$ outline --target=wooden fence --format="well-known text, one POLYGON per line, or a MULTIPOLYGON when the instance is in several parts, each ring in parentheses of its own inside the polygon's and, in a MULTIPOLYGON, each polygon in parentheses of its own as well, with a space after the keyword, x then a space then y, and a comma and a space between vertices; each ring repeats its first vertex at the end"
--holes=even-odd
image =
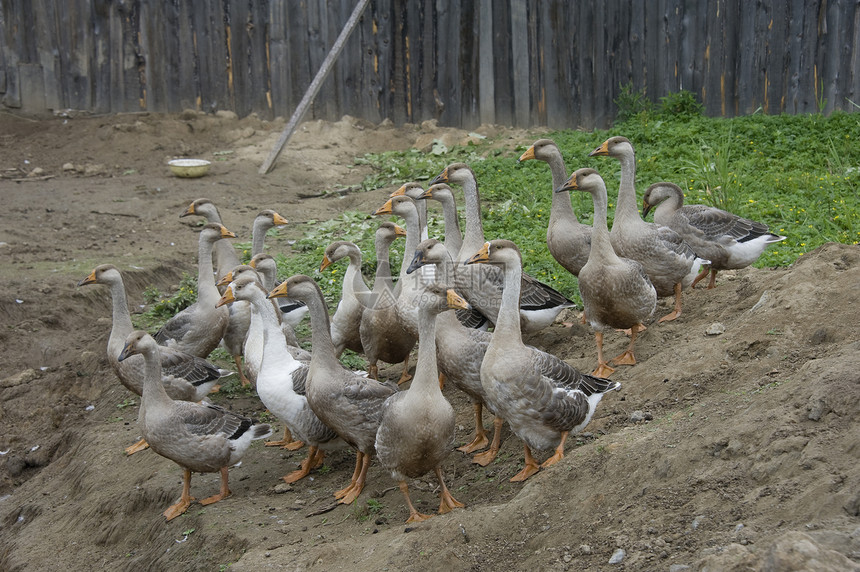
MULTIPOLYGON (((855 109, 860 100, 860 0, 611 0, 600 2, 553 0, 372 0, 307 117, 333 119, 348 114, 376 122, 388 117, 399 124, 437 118, 441 124, 471 128, 485 122, 518 126, 605 127, 613 119, 622 84, 655 100, 684 88, 697 94, 709 115, 731 116, 753 112, 794 113, 855 109)), ((290 116, 351 12, 357 0, 0 0, 0 106, 30 113, 72 109, 103 113, 138 111, 177 112, 187 108, 235 111, 240 117, 255 112, 264 117, 290 116)))

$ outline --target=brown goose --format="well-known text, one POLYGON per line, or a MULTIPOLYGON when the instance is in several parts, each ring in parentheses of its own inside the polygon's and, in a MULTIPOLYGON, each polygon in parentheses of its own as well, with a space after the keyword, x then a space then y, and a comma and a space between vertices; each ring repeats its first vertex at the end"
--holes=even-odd
POLYGON ((308 475, 311 470, 323 464, 324 450, 344 446, 335 433, 321 422, 309 407, 305 394, 306 380, 310 363, 297 360, 291 354, 283 337, 277 312, 260 283, 253 275, 244 274, 229 284, 218 304, 232 303, 243 300, 250 303, 253 319, 261 323, 262 335, 260 352, 262 358, 256 380, 256 391, 261 401, 285 426, 284 439, 267 442, 265 446, 280 446, 295 451, 305 443, 309 445, 308 455, 298 470, 283 477, 284 482, 292 483, 308 475), (293 441, 294 435, 299 441, 293 441))
POLYGON ((375 239, 377 262, 376 274, 370 302, 365 308, 361 315, 360 332, 362 344, 368 363, 368 375, 374 379, 378 378, 378 361, 390 363, 403 363, 403 370, 398 383, 404 383, 410 379, 409 368, 409 355, 415 344, 416 338, 406 328, 397 313, 397 296, 392 284, 390 271, 389 252, 390 246, 397 237, 403 235, 403 229, 390 222, 385 222, 377 229, 375 239))
POLYGON ((143 355, 145 369, 140 422, 143 434, 153 451, 179 464, 184 469, 184 484, 180 500, 162 513, 168 521, 184 513, 193 499, 190 495, 191 472, 220 472, 221 480, 220 493, 199 501, 204 506, 231 496, 228 484, 228 468, 241 460, 253 440, 265 438, 272 433, 269 424, 261 424, 216 405, 171 400, 160 381, 161 375, 159 347, 151 336, 142 331, 131 332, 117 360, 121 362, 133 355, 143 355))
POLYGON ((375 445, 379 461, 392 474, 404 496, 410 513, 407 523, 424 521, 431 516, 419 513, 411 502, 406 479, 419 477, 433 469, 441 486, 439 515, 465 505, 454 499, 445 484, 440 465, 450 452, 454 438, 456 417, 453 409, 443 395, 437 382, 436 351, 436 319, 439 314, 450 308, 468 309, 466 302, 453 291, 437 285, 431 284, 422 289, 423 293, 419 300, 419 343, 416 373, 408 391, 393 394, 384 402, 379 427, 376 434, 375 445))
MULTIPOLYGON (((123 385, 138 396, 142 394, 145 372, 144 360, 141 356, 119 362, 118 358, 127 338, 134 330, 127 302, 127 297, 121 273, 116 267, 110 264, 104 264, 97 267, 86 277, 78 282, 78 286, 93 284, 103 284, 108 286, 112 301, 112 325, 107 346, 107 354, 108 362, 123 385)), ((161 365, 161 381, 167 393, 172 399, 192 401, 200 401, 214 388, 222 374, 220 370, 204 359, 163 346, 159 346, 161 365)), ((130 455, 148 447, 144 439, 126 449, 126 453, 130 455)))
MULTIPOLYGON (((466 225, 462 246, 455 261, 462 264, 466 260, 484 244, 484 238, 477 182, 474 173, 470 167, 463 163, 454 163, 447 166, 430 184, 454 183, 462 185, 465 199, 466 215, 466 225)), ((494 323, 499 311, 502 288, 504 283, 501 271, 497 268, 485 265, 474 268, 462 268, 458 265, 454 278, 456 288, 469 302, 472 306, 494 323)), ((560 293, 525 273, 522 273, 520 312, 524 331, 530 332, 539 330, 551 324, 563 309, 574 306, 574 303, 560 293)))
POLYGON ((660 297, 674 296, 675 304, 672 312, 660 318, 659 322, 674 320, 681 315, 682 301, 682 290, 691 284, 702 264, 709 262, 699 258, 691 247, 673 229, 646 222, 640 217, 637 207, 635 184, 635 153, 631 143, 626 137, 616 136, 608 139, 588 156, 612 156, 621 162, 621 178, 615 215, 610 236, 611 243, 617 255, 639 261, 660 297))
MULTIPOLYGON (((558 263, 576 277, 587 261, 590 249, 592 229, 589 225, 581 224, 576 217, 568 194, 553 192, 551 209, 547 234, 547 243, 549 251, 558 263)), ((547 163, 551 168, 553 190, 563 185, 567 178, 567 174, 561 152, 555 142, 549 139, 539 139, 520 156, 519 161, 538 160, 547 163)))
POLYGON ((723 210, 705 205, 684 205, 684 195, 680 187, 671 182, 661 182, 650 185, 643 198, 643 217, 654 207, 654 220, 656 224, 668 227, 676 232, 691 246, 698 256, 712 261, 691 283, 692 288, 710 272, 710 279, 707 289, 715 288, 716 273, 720 270, 745 268, 757 260, 768 245, 784 240, 786 237, 770 233, 767 225, 738 216, 723 210))
POLYGON ((357 451, 356 467, 349 485, 334 494, 341 504, 349 504, 359 496, 365 484, 368 469, 375 450, 375 436, 380 423, 383 402, 398 391, 395 385, 376 381, 344 369, 335 355, 330 332, 329 315, 319 286, 309 276, 297 275, 290 278, 272 291, 270 297, 286 296, 304 301, 309 309, 312 333, 312 358, 306 384, 306 397, 311 408, 318 417, 347 443, 357 451))
POLYGON ((580 270, 579 287, 587 318, 595 332, 598 354, 598 366, 593 374, 604 378, 614 371, 603 357, 603 332, 609 329, 631 329, 631 339, 627 350, 612 361, 617 364, 635 365, 633 347, 638 333, 645 328, 645 322, 650 320, 655 310, 657 294, 640 262, 618 256, 612 247, 607 222, 607 197, 605 183, 595 169, 585 168, 576 171, 556 192, 565 192, 571 190, 581 190, 592 194, 594 206, 594 217, 592 243, 588 263, 580 270))
POLYGON ((227 308, 214 308, 220 297, 214 278, 212 256, 213 244, 224 238, 236 238, 234 234, 219 224, 208 223, 201 230, 198 241, 198 300, 168 320, 154 336, 158 343, 204 358, 216 348, 224 335, 229 319, 229 312, 227 308))
POLYGON ((362 257, 360 249, 354 243, 347 241, 336 241, 326 247, 323 260, 320 265, 320 272, 324 271, 328 266, 344 258, 348 258, 349 262, 343 278, 341 298, 331 319, 332 337, 335 348, 335 353, 339 357, 346 348, 359 353, 364 353, 360 335, 360 327, 363 311, 369 298, 370 290, 363 279, 361 271, 362 257))
POLYGON ((543 467, 547 467, 559 461, 564 456, 564 445, 569 434, 579 432, 587 425, 604 393, 620 388, 620 383, 583 374, 565 362, 550 354, 535 351, 522 343, 518 301, 521 281, 522 265, 520 253, 515 243, 505 240, 495 240, 485 244, 467 263, 493 263, 503 265, 505 285, 497 323, 481 367, 481 378, 486 398, 496 412, 507 421, 515 434, 524 442, 525 468, 510 481, 523 481, 543 467), (554 454, 539 466, 532 455, 532 450, 554 450, 554 454))

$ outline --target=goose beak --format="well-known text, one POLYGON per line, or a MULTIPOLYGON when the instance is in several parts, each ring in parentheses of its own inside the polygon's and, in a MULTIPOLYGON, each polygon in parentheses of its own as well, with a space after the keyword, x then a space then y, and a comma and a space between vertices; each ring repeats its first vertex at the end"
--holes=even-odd
POLYGON ((230 284, 233 280, 233 273, 234 272, 230 271, 216 283, 216 286, 224 286, 230 284))
POLYGON ((321 263, 319 270, 321 272, 325 270, 328 266, 332 264, 332 261, 327 257, 329 256, 325 255, 321 263))
POLYGON ((77 286, 81 286, 95 283, 96 281, 96 277, 95 270, 94 270, 87 276, 81 280, 77 283, 77 286))
POLYGON ((236 300, 233 294, 232 286, 228 286, 224 293, 215 306, 217 308, 233 302, 236 300))
POLYGON ((479 251, 465 262, 465 264, 484 263, 489 262, 489 253, 490 243, 486 242, 479 251))
POLYGON ((647 200, 643 199, 643 218, 648 215, 648 214, 653 207, 647 200))
POLYGON ((282 216, 277 213, 273 213, 273 223, 277 226, 284 225, 288 224, 288 221, 282 216))
POLYGON ((457 293, 452 289, 447 289, 447 304, 450 309, 459 309, 468 310, 472 307, 457 293))
POLYGON ((518 163, 528 160, 532 160, 536 159, 534 145, 532 145, 518 158, 518 163))
POLYGON ((422 200, 432 198, 432 191, 431 189, 426 189, 417 199, 422 200))
POLYGON ((187 216, 194 215, 196 214, 195 209, 194 203, 192 202, 180 216, 180 218, 187 216))
POLYGON ((605 140, 600 146, 589 154, 589 156, 608 156, 609 154, 608 144, 609 140, 605 140))
POLYGON ((406 230, 402 227, 398 225, 395 225, 395 236, 398 237, 404 237, 407 235, 406 230))
POLYGON ((410 274, 419 268, 426 264, 426 258, 425 254, 423 250, 416 250, 413 260, 409 266, 406 271, 407 274, 410 274))
POLYGON ((573 173, 565 182, 562 186, 554 190, 555 193, 570 191, 579 189, 577 182, 576 173, 573 173))
POLYGON ((374 212, 374 215, 380 215, 393 214, 392 205, 392 201, 390 198, 385 204, 374 212))
POLYGON ((448 174, 448 169, 447 167, 429 183, 432 185, 440 183, 449 183, 448 174))
POLYGON ((406 187, 405 183, 404 185, 403 185, 395 191, 390 194, 389 197, 392 198, 396 196, 400 196, 405 195, 406 187))
POLYGON ((236 238, 236 234, 232 232, 227 229, 222 225, 221 228, 221 234, 222 238, 236 238))
POLYGON ((267 297, 271 299, 271 298, 282 297, 287 297, 287 285, 286 280, 276 287, 269 293, 267 297))
POLYGON ((248 265, 252 268, 256 269, 257 262, 256 260, 252 258, 249 262, 248 265))
POLYGON ((120 363, 132 355, 134 355, 134 352, 130 342, 126 342, 124 345, 122 350, 117 359, 120 363))

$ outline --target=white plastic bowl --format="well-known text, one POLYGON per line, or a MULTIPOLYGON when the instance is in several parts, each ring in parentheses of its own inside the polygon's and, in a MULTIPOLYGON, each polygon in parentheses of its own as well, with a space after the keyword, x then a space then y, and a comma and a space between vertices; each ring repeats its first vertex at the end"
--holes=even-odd
POLYGON ((208 173, 211 164, 209 161, 200 159, 177 159, 169 161, 168 165, 176 177, 193 178, 202 177, 208 173))

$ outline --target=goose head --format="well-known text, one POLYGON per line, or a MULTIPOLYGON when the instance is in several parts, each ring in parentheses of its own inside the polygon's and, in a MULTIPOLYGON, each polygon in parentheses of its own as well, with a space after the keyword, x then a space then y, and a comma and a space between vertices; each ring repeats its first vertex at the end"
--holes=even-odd
POLYGON ((643 217, 647 215, 651 210, 667 199, 674 198, 679 204, 683 204, 683 192, 679 186, 670 182, 657 182, 648 187, 643 197, 643 217))
POLYGON ((322 299, 322 293, 319 287, 313 279, 306 275, 299 274, 292 276, 273 289, 268 295, 268 298, 272 298, 287 297, 305 302, 312 301, 316 297, 322 299))
POLYGON ((254 225, 259 225, 259 228, 267 230, 274 227, 288 224, 288 220, 273 210, 269 209, 266 209, 259 212, 255 218, 254 225))
POLYGON ((521 254, 516 244, 511 241, 502 239, 497 239, 491 241, 485 242, 480 250, 465 262, 465 264, 486 263, 505 265, 510 264, 521 264, 521 254))
POLYGON ((388 199, 385 204, 374 212, 374 215, 395 215, 405 219, 411 214, 417 215, 417 208, 414 201, 411 197, 404 195, 398 195, 388 199))
POLYGON ((200 198, 193 201, 180 216, 180 218, 193 215, 202 216, 211 222, 220 222, 220 214, 212 201, 206 198, 200 198))
POLYGON ((81 286, 91 284, 112 284, 121 281, 121 275, 118 269, 113 264, 103 264, 96 267, 89 275, 78 282, 76 286, 81 286))
POLYGON ((262 287, 256 272, 244 272, 229 282, 222 296, 216 305, 218 307, 240 300, 250 301, 255 288, 262 291, 262 287))
POLYGON ((472 307, 467 303, 465 299, 453 290, 442 285, 433 283, 425 286, 417 302, 418 308, 429 311, 433 316, 450 309, 459 309, 468 310, 472 307))
POLYGON ((620 136, 613 136, 604 141, 600 146, 589 154, 589 156, 604 156, 617 157, 629 154, 633 154, 634 150, 631 142, 626 137, 620 136))
POLYGON ((451 163, 438 175, 430 182, 430 185, 441 183, 453 183, 461 185, 467 181, 476 179, 474 173, 470 167, 464 163, 451 163))
POLYGON ((259 279, 257 272, 254 268, 249 265, 238 265, 231 270, 215 284, 218 286, 225 286, 229 284, 240 276, 248 274, 253 275, 255 279, 259 279))
POLYGON ((432 238, 421 242, 416 249, 415 254, 411 263, 406 272, 410 274, 422 266, 429 264, 439 264, 444 262, 450 260, 450 257, 444 243, 432 238))
POLYGON ((548 161, 555 155, 561 155, 560 151, 555 142, 550 139, 539 139, 526 150, 518 159, 518 163, 529 160, 535 160, 548 161))
POLYGON ((596 170, 592 168, 581 168, 574 172, 561 187, 557 188, 554 192, 565 192, 573 190, 578 190, 594 194, 602 190, 605 194, 605 184, 602 178, 596 170))
POLYGON ((154 339, 149 334, 142 330, 138 330, 133 332, 127 337, 122 350, 118 357, 118 361, 122 362, 126 359, 134 355, 140 355, 158 350, 158 346, 154 339))
POLYGON ((222 225, 217 223, 208 223, 202 227, 199 240, 203 242, 208 242, 213 244, 223 238, 234 238, 237 236, 232 232, 230 231, 222 225))
POLYGON ((407 182, 388 196, 392 198, 394 197, 403 195, 411 197, 413 199, 419 199, 424 192, 424 190, 420 183, 414 182, 407 182))
POLYGON ((449 185, 444 183, 438 183, 431 186, 419 196, 416 199, 433 199, 443 203, 447 201, 454 202, 455 198, 454 197, 453 191, 449 185))
POLYGON ((318 270, 321 272, 327 268, 331 264, 351 255, 360 257, 361 253, 358 247, 354 243, 347 241, 337 241, 328 245, 325 250, 323 259, 318 270))

